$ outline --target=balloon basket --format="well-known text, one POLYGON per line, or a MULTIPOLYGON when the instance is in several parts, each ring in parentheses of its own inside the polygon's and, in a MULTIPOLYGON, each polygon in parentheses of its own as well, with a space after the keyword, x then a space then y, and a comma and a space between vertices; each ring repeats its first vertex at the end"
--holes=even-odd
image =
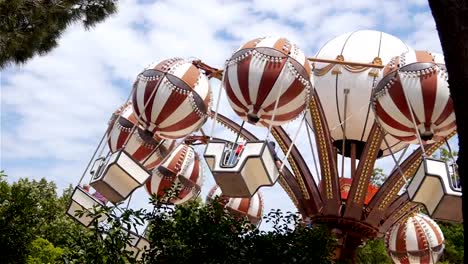
MULTIPOLYGON (((104 205, 103 203, 94 197, 89 193, 85 190, 79 186, 74 189, 68 209, 67 214, 80 223, 87 227, 91 225, 93 218, 86 214, 91 211, 94 207, 100 207, 104 205), (76 215, 77 211, 84 211, 84 214, 81 216, 76 215)), ((99 223, 106 219, 103 214, 97 219, 99 223)))
POLYGON ((99 169, 100 173, 93 178, 90 184, 94 189, 105 197, 114 204, 125 200, 134 190, 143 185, 150 176, 150 173, 141 165, 132 158, 128 153, 122 150, 112 154, 109 158, 108 161, 102 164, 103 168, 99 169))
POLYGON ((432 218, 439 220, 457 222, 462 222, 463 220, 461 202, 462 191, 454 188, 452 182, 453 180, 447 165, 444 161, 428 158, 423 158, 423 161, 414 176, 407 189, 411 201, 423 204, 432 218))
POLYGON ((250 197, 254 195, 261 186, 270 186, 274 185, 279 176, 279 172, 274 159, 274 155, 268 147, 268 141, 247 142, 238 156, 227 143, 222 141, 211 141, 207 144, 204 156, 206 161, 211 171, 218 186, 221 188, 223 195, 230 197, 250 197))

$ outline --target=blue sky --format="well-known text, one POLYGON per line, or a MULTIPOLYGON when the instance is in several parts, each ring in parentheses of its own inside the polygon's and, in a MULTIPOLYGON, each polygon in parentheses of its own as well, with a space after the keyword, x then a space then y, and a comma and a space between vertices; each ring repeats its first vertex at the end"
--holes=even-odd
MULTIPOLYGON (((308 56, 313 56, 328 39, 343 33, 360 29, 376 29, 395 35, 414 48, 441 52, 440 44, 433 20, 426 1, 372 1, 362 0, 344 1, 334 0, 324 1, 312 0, 290 1, 278 0, 228 1, 224 0, 190 1, 147 1, 128 0, 119 2, 119 13, 87 32, 79 25, 74 25, 63 35, 57 48, 45 56, 36 57, 21 67, 11 66, 1 72, 1 123, 0 168, 5 170, 12 181, 22 177, 38 179, 44 177, 57 183, 60 188, 76 183, 107 125, 107 121, 111 114, 127 97, 135 77, 147 64, 169 57, 196 57, 215 67, 222 67, 225 61, 243 42, 256 37, 268 35, 284 36, 301 47, 308 56)), ((293 206, 280 187, 263 188, 266 209, 275 208, 294 210, 293 206)), ((207 174, 203 191, 203 195, 213 185, 212 176, 207 174)), ((220 82, 211 81, 215 95, 220 82)), ((144 193, 135 205, 139 206, 145 202, 144 193)), ((224 113, 231 114, 230 109, 223 108, 224 113)))

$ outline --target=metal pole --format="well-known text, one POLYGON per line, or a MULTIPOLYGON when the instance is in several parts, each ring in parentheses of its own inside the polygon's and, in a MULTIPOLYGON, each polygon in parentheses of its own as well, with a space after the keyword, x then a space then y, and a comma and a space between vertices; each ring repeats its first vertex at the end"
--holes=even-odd
POLYGON ((353 66, 360 66, 365 67, 376 68, 381 69, 385 67, 384 65, 380 65, 371 63, 365 63, 348 61, 344 61, 333 59, 327 59, 315 58, 309 57, 308 60, 314 62, 332 63, 337 64, 353 66))
POLYGON ((238 132, 235 140, 231 150, 231 154, 229 160, 229 164, 233 164, 235 156, 235 148, 243 129, 245 122, 245 120, 243 120, 241 124, 240 128, 238 132))
POLYGON ((342 150, 342 162, 341 177, 344 177, 344 170, 345 152, 346 134, 347 115, 347 103, 348 95, 350 90, 348 89, 344 89, 345 100, 344 101, 344 116, 343 131, 342 150))

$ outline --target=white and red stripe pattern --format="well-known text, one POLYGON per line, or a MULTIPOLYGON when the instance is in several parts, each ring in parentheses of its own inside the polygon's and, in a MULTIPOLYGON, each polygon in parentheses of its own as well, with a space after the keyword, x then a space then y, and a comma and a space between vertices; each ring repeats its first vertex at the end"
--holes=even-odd
POLYGON ((138 125, 133 111, 131 103, 127 103, 127 104, 118 109, 114 114, 116 118, 110 122, 108 132, 108 144, 111 152, 116 152, 122 149, 127 140, 128 140, 124 150, 131 155, 136 161, 141 163, 146 168, 150 170, 156 167, 162 160, 174 147, 175 142, 172 140, 166 140, 161 144, 157 150, 155 149, 158 145, 161 139, 156 140, 156 139, 152 137, 151 133, 140 128, 135 129, 132 136, 128 139, 129 135, 137 124, 138 125))
POLYGON ((136 117, 141 125, 162 138, 174 139, 183 137, 200 128, 205 122, 210 110, 212 97, 210 85, 207 76, 190 62, 179 58, 172 58, 152 65, 139 74, 134 84, 134 93, 132 99, 136 117))
POLYGON ((263 215, 263 198, 258 190, 251 198, 233 198, 222 196, 222 192, 219 186, 215 185, 209 192, 207 198, 207 202, 211 202, 217 196, 221 196, 220 202, 231 212, 238 216, 243 217, 247 217, 252 224, 258 226, 261 222, 263 215))
POLYGON ((428 264, 436 264, 443 251, 445 246, 443 233, 435 222, 426 215, 420 213, 410 217, 404 221, 394 225, 385 235, 385 242, 388 253, 394 262, 398 264, 412 264, 421 263, 428 264))
POLYGON ((193 198, 197 197, 200 191, 203 181, 203 171, 201 162, 198 155, 191 146, 184 144, 180 144, 161 162, 160 166, 153 171, 153 175, 149 178, 145 185, 147 191, 151 194, 155 194, 160 197, 164 196, 167 190, 171 188, 175 184, 180 184, 181 188, 176 198, 171 199, 171 203, 180 204, 188 201, 193 198))
POLYGON ((271 124, 278 126, 296 118, 305 108, 309 101, 309 96, 312 85, 310 81, 311 68, 305 55, 296 45, 291 43, 286 38, 267 37, 252 40, 240 47, 226 64, 224 72, 223 81, 230 104, 234 111, 244 120, 256 124, 267 126, 271 124), (275 112, 275 107, 277 98, 279 101, 275 112))
POLYGON ((412 111, 417 127, 422 139, 428 143, 442 140, 457 128, 454 111, 447 80, 447 74, 442 56, 423 51, 404 53, 400 56, 394 58, 384 69, 384 76, 375 89, 373 101, 374 110, 385 130, 397 139, 412 143, 417 143, 416 129, 410 111, 412 111))

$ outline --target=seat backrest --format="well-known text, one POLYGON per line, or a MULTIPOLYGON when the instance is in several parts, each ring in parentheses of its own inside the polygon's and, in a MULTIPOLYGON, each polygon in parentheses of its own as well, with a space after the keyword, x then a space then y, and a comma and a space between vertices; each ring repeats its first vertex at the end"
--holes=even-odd
POLYGON ((260 157, 265 150, 266 146, 264 141, 249 142, 244 145, 241 152, 236 156, 236 150, 228 146, 228 143, 224 142, 214 141, 208 143, 206 147, 204 156, 211 170, 218 171, 239 171, 247 160, 248 159, 254 157, 260 157))

